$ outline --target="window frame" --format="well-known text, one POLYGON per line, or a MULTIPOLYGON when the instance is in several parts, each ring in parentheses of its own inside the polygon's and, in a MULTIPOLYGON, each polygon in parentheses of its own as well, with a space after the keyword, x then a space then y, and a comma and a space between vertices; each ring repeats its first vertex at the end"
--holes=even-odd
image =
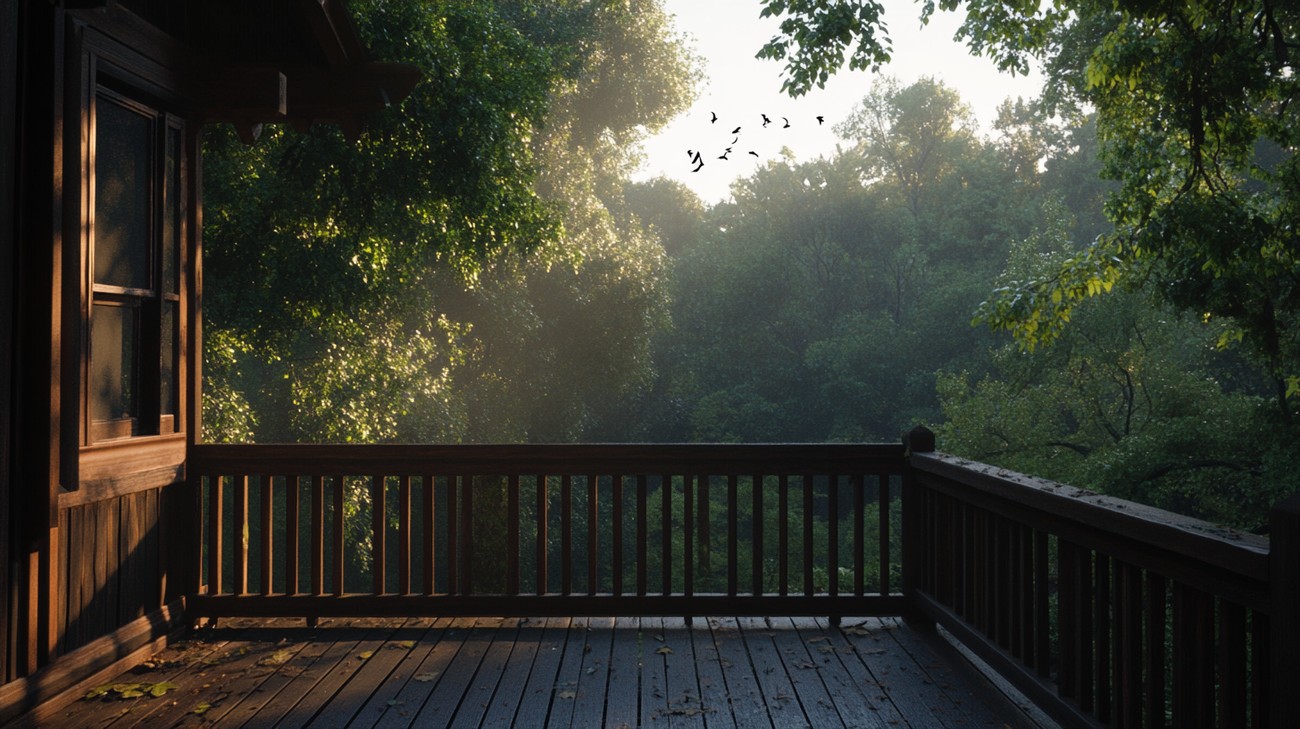
POLYGON ((174 78, 157 77, 149 60, 102 34, 87 28, 78 51, 82 72, 77 104, 80 122, 69 131, 80 135, 75 181, 79 188, 74 254, 69 271, 75 271, 77 285, 66 292, 73 299, 78 335, 66 341, 68 385, 75 383, 75 396, 64 398, 66 459, 61 500, 64 505, 183 482, 187 444, 193 436, 190 375, 193 357, 189 332, 195 308, 192 258, 197 258, 198 121, 186 113, 174 78), (95 257, 98 119, 100 103, 119 104, 150 119, 147 268, 148 289, 96 282, 95 257), (137 388, 133 417, 96 421, 91 393, 94 315, 96 306, 134 306, 139 327, 133 343, 137 388), (163 396, 160 385, 166 380, 161 356, 168 350, 161 329, 171 308, 170 397, 163 396), (174 256, 174 287, 163 283, 165 251, 174 256), (156 360, 159 365, 148 368, 143 362, 156 360), (163 215, 173 216, 169 230, 163 215))

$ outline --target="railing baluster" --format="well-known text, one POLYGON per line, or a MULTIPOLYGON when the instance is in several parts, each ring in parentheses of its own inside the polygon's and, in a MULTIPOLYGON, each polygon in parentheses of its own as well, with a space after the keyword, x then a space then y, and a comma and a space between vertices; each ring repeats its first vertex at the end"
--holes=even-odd
POLYGON ((549 578, 548 561, 549 535, 548 531, 549 521, 549 502, 548 477, 544 475, 538 475, 536 483, 536 594, 540 596, 548 594, 549 578))
POLYGON ((285 524, 286 522, 284 551, 285 559, 285 594, 294 595, 299 593, 299 575, 300 569, 299 556, 300 534, 300 483, 298 475, 285 476, 285 524))
POLYGON ((518 595, 520 591, 520 575, 519 562, 520 540, 520 501, 519 496, 520 480, 518 474, 510 474, 507 480, 507 511, 506 518, 507 522, 506 549, 506 579, 505 592, 509 595, 518 595))
POLYGON ((447 494, 445 509, 447 516, 447 537, 446 541, 447 555, 447 590, 450 595, 461 594, 460 571, 461 554, 460 547, 460 520, 459 515, 460 505, 459 494, 461 490, 459 486, 460 481, 470 477, 457 475, 446 476, 447 494))
POLYGON ((387 593, 386 584, 386 476, 373 475, 371 479, 372 555, 372 594, 379 595, 387 593))
POLYGON ((890 576, 892 568, 890 550, 891 533, 890 514, 891 507, 890 480, 888 474, 881 474, 879 478, 879 487, 878 496, 879 512, 878 516, 879 522, 879 576, 880 594, 885 597, 891 593, 890 576))
POLYGON ((1034 563, 1034 608, 1033 665, 1040 678, 1049 676, 1051 667, 1050 618, 1050 606, 1052 591, 1049 581, 1049 538, 1047 533, 1035 531, 1033 535, 1034 563))
POLYGON ((762 596, 764 592, 763 577, 763 563, 764 559, 763 544, 764 537, 763 520, 763 477, 755 474, 752 478, 752 509, 751 516, 752 536, 751 557, 752 569, 751 573, 752 591, 753 596, 762 596))
POLYGON ((411 476, 403 475, 398 478, 398 581, 397 590, 401 595, 412 595, 412 579, 411 572, 412 550, 412 511, 411 476))
POLYGON ((598 515, 598 497, 599 475, 591 475, 588 480, 587 527, 588 595, 595 595, 599 592, 598 569, 599 520, 598 515))
POLYGON ((561 477, 561 507, 562 511, 561 532, 561 565, 562 569, 561 582, 561 594, 567 596, 572 593, 573 571, 573 551, 572 547, 573 529, 572 477, 566 474, 561 477))
POLYGON ((638 565, 636 587, 636 593, 638 597, 646 597, 648 590, 648 525, 647 502, 647 478, 643 475, 637 475, 636 480, 636 499, 637 503, 636 532, 636 557, 638 565))
POLYGON ((233 574, 234 578, 234 593, 238 595, 247 594, 248 543, 249 535, 248 502, 249 477, 245 475, 240 475, 235 477, 234 500, 234 512, 233 516, 235 531, 233 542, 234 548, 233 574))
POLYGON ((334 593, 341 597, 345 592, 345 510, 346 488, 345 478, 341 475, 334 476, 333 511, 332 557, 334 593))
POLYGON ((1111 558, 1107 555, 1097 552, 1095 556, 1095 585, 1094 622, 1096 659, 1094 665, 1095 704, 1093 713, 1103 722, 1110 721, 1112 704, 1113 690, 1111 671, 1110 609, 1111 593, 1111 558))
POLYGON ((435 519, 437 511, 436 500, 436 478, 432 475, 424 475, 422 479, 423 490, 422 497, 422 528, 423 578, 424 594, 433 595, 436 591, 436 583, 435 542, 436 532, 435 519))
POLYGON ((1145 669, 1145 717, 1147 729, 1161 729, 1165 726, 1166 708, 1165 664, 1167 628, 1166 619, 1166 599, 1167 583, 1165 578, 1153 572, 1145 572, 1146 590, 1144 605, 1146 624, 1144 660, 1145 669))
POLYGON ((828 592, 831 597, 837 597, 839 593, 839 477, 834 475, 827 475, 828 490, 827 545, 827 552, 828 592))
POLYGON ((700 477, 698 493, 698 542, 699 546, 698 555, 699 572, 707 579, 711 578, 712 558, 710 532, 710 476, 703 473, 700 477))
POLYGON ((660 482, 661 498, 661 528, 662 566, 661 570, 662 584, 662 593, 665 597, 672 593, 672 541, 673 537, 672 524, 672 476, 663 475, 660 482))
POLYGON ((683 522, 682 526, 683 542, 683 594, 688 597, 694 595, 694 571, 693 534, 695 529, 694 518, 694 492, 693 485, 695 476, 690 475, 683 475, 683 522))
POLYGON ((324 512, 324 477, 320 474, 311 476, 311 527, 312 531, 311 548, 311 595, 318 596, 324 594, 324 512))
POLYGON ((224 493, 222 476, 207 476, 209 502, 208 553, 208 595, 223 594, 223 568, 225 547, 224 542, 224 493))
POLYGON ((1173 586, 1173 725, 1182 728, 1212 727, 1214 722, 1215 643, 1214 599, 1211 595, 1176 581, 1173 586))
POLYGON ((624 477, 620 475, 612 477, 612 554, 613 558, 612 573, 612 589, 615 596, 623 595, 624 569, 624 531, 623 527, 624 519, 624 477))
POLYGON ((1228 729, 1247 726, 1247 646, 1246 623, 1247 611, 1243 606, 1221 599, 1218 608, 1218 644, 1217 648, 1218 666, 1218 729, 1228 729))
POLYGON ((259 516, 261 537, 259 560, 260 593, 265 596, 273 593, 273 531, 274 477, 269 475, 261 475, 259 479, 260 512, 259 516))
POLYGON ((853 594, 857 597, 862 597, 865 593, 865 486, 865 476, 859 473, 852 476, 852 487, 854 495, 854 525, 853 529, 854 575, 853 594))
POLYGON ((815 590, 814 574, 814 478, 811 474, 807 473, 803 477, 803 541, 802 556, 803 578, 803 591, 805 595, 813 595, 815 590))
POLYGON ((729 474, 727 485, 727 537, 728 541, 727 558, 727 596, 735 597, 738 593, 738 543, 739 539, 738 526, 738 509, 739 505, 738 478, 737 474, 729 474))
POLYGON ((460 594, 465 595, 473 595, 474 552, 476 546, 473 537, 473 515, 474 489, 476 482, 476 477, 466 475, 461 478, 460 526, 459 532, 461 560, 460 579, 461 579, 460 594))
POLYGON ((1116 559, 1114 570, 1115 591, 1112 614, 1115 633, 1113 648, 1114 661, 1115 711, 1117 723, 1126 726, 1141 726, 1142 720, 1143 696, 1142 590, 1140 568, 1116 559))
POLYGON ((782 597, 790 594, 790 477, 783 473, 777 485, 776 546, 777 555, 776 572, 776 593, 782 597))

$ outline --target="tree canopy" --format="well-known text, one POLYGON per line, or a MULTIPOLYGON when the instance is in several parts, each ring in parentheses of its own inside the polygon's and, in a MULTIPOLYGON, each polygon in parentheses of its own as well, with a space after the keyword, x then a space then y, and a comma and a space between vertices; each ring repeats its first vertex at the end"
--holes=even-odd
MULTIPOLYGON (((1294 408, 1287 399, 1300 393, 1300 265, 1296 226, 1300 202, 1300 164, 1294 153, 1300 131, 1294 104, 1300 85, 1294 63, 1300 48, 1300 8, 1273 0, 1054 0, 1048 3, 1001 0, 928 0, 920 5, 923 21, 939 10, 965 12, 959 34, 974 52, 990 56, 1005 70, 1024 71, 1032 60, 1042 65, 1049 79, 1044 96, 1051 110, 1068 115, 1094 109, 1104 174, 1118 183, 1105 207, 1114 228, 1039 276, 1007 282, 981 308, 980 319, 1015 336, 1027 349, 1057 339, 1080 301, 1122 287, 1151 281, 1164 299, 1185 312, 1231 323, 1223 344, 1241 343, 1267 367, 1275 381, 1279 406, 1289 416, 1294 408)), ((851 67, 886 62, 890 47, 879 4, 873 0, 762 0, 764 14, 782 16, 781 31, 759 54, 785 61, 785 88, 796 96, 823 82, 851 55, 851 67)))

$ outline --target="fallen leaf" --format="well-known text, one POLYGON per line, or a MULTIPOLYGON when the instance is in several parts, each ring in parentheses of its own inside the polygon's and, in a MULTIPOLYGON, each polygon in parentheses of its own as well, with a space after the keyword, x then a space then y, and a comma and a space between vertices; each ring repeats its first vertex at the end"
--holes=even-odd
POLYGON ((830 640, 828 636, 822 636, 818 637, 812 638, 807 641, 809 644, 822 642, 826 642, 830 640))
POLYGON ((667 655, 672 654, 673 650, 667 646, 662 646, 656 650, 656 654, 667 655))
POLYGON ((293 654, 289 649, 282 649, 258 661, 258 666, 275 666, 282 665, 290 660, 293 654))
POLYGON ((362 660, 367 660, 374 655, 374 650, 369 650, 358 654, 358 658, 362 660))
POLYGON ((435 680, 439 672, 429 672, 415 675, 414 680, 421 682, 430 682, 435 680))
POLYGON ((576 692, 572 690, 565 690, 557 693, 557 697, 563 699, 576 699, 576 692))
POLYGON ((415 641, 411 640, 407 640, 405 641, 401 641, 394 646, 406 649, 413 649, 415 646, 415 641))
POLYGON ((201 703, 190 712, 196 715, 202 715, 212 708, 211 704, 207 703, 201 703))

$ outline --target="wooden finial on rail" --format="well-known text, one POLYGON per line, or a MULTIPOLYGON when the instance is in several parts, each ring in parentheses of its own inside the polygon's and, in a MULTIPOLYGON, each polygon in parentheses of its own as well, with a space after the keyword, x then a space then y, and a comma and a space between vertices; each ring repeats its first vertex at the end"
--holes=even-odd
POLYGON ((903 443, 906 448, 906 454, 919 453, 933 453, 936 448, 936 441, 935 434, 926 427, 918 425, 906 433, 903 438, 903 443))

